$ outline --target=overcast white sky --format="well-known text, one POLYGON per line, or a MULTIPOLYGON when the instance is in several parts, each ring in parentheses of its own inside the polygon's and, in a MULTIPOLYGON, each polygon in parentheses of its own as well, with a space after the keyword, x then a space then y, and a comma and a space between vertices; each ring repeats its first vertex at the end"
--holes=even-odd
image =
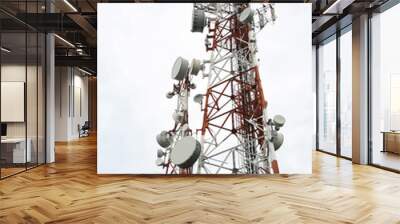
MULTIPOLYGON (((189 59, 195 58, 206 59, 204 44, 205 33, 190 33, 192 10, 192 4, 99 4, 98 11, 98 167, 98 173, 162 173, 161 169, 155 165, 157 145, 155 137, 160 131, 171 129, 173 124, 171 116, 176 104, 176 99, 168 100, 164 96, 171 88, 173 81, 170 77, 170 72, 175 59, 179 56, 189 59)), ((260 71, 264 90, 268 101, 270 115, 281 114, 287 118, 287 124, 282 130, 285 135, 285 143, 277 153, 282 173, 311 173, 311 159, 313 124, 313 108, 311 62, 311 4, 275 4, 278 19, 275 24, 269 25, 257 36, 260 62, 260 71)), ((191 129, 199 128, 202 120, 198 105, 193 103, 191 107, 191 129)), ((251 7, 257 7, 256 3, 251 7)))

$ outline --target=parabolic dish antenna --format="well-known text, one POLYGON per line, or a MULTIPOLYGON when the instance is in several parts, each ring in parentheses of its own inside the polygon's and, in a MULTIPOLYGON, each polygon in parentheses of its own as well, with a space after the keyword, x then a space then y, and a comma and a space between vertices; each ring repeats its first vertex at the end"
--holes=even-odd
POLYGON ((284 135, 281 133, 277 133, 277 136, 274 136, 272 141, 273 141, 275 151, 276 150, 277 150, 282 146, 284 139, 284 135))
POLYGON ((202 33, 204 28, 206 24, 206 18, 204 10, 194 9, 192 15, 192 27, 191 32, 198 32, 202 33))
POLYGON ((239 21, 242 23, 251 23, 252 19, 253 19, 254 11, 249 7, 248 7, 242 11, 239 16, 239 21))
POLYGON ((183 80, 187 75, 189 68, 189 62, 185 59, 181 57, 178 57, 175 62, 172 69, 171 77, 176 80, 183 80))
POLYGON ((162 131, 161 133, 156 136, 156 139, 158 143, 161 147, 165 148, 169 147, 171 143, 170 141, 170 137, 167 131, 162 131))
POLYGON ((186 136, 177 142, 174 148, 171 152, 171 161, 175 164, 181 168, 188 168, 192 167, 195 162, 196 162, 200 155, 201 149, 201 144, 194 138, 190 136, 186 136))
POLYGON ((284 117, 281 115, 275 115, 273 118, 273 122, 275 126, 275 127, 279 129, 280 128, 284 125, 286 121, 285 117, 284 117))
POLYGON ((195 102, 201 104, 202 104, 203 96, 203 94, 196 94, 193 99, 194 101, 195 102))
POLYGON ((197 59, 193 59, 191 63, 191 69, 192 67, 191 74, 193 75, 197 75, 202 68, 202 66, 201 61, 197 59))
POLYGON ((159 149, 157 151, 157 158, 162 158, 165 154, 165 152, 163 150, 159 149))

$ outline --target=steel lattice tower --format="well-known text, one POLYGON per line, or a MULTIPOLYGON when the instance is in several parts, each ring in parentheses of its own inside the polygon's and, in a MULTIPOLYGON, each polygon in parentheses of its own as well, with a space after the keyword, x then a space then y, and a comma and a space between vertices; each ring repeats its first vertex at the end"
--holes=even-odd
POLYGON ((202 32, 204 27, 208 27, 205 42, 209 58, 202 63, 203 76, 207 78, 207 88, 202 105, 203 117, 202 127, 196 132, 201 144, 200 155, 196 156, 197 164, 197 173, 232 173, 237 174, 241 173, 250 174, 279 173, 278 165, 274 151, 282 145, 283 135, 277 132, 286 120, 281 116, 276 116, 272 119, 267 119, 267 103, 263 92, 258 65, 256 39, 256 33, 262 29, 268 22, 275 20, 274 10, 271 4, 265 4, 257 10, 252 10, 248 4, 223 3, 219 4, 207 3, 194 4, 192 32, 202 32))

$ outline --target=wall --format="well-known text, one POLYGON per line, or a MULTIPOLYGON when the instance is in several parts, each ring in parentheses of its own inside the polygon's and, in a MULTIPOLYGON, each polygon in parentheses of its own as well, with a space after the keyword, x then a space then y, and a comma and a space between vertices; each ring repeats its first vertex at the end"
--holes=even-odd
POLYGON ((97 132, 97 78, 95 77, 90 77, 88 80, 88 91, 89 93, 88 98, 89 104, 88 109, 89 113, 90 131, 93 132, 97 132))
MULTIPOLYGON (((1 81, 7 82, 8 81, 16 81, 25 82, 25 77, 26 69, 25 65, 20 65, 16 64, 10 65, 2 65, 1 70, 1 81)), ((13 123, 7 123, 7 137, 25 137, 25 124, 26 123, 22 122, 13 123)), ((28 71, 32 71, 32 67, 28 67, 28 71)), ((31 96, 34 95, 32 94, 34 93, 27 94, 31 96)), ((28 72, 29 75, 32 72, 28 72)), ((2 110, 7 108, 1 108, 2 110)))
MULTIPOLYGON (((27 83, 27 87, 26 86, 27 94, 26 92, 27 100, 26 98, 27 122, 15 122, 7 123, 7 137, 25 137, 25 131, 27 131, 27 137, 32 139, 34 145, 37 146, 36 138, 36 134, 38 129, 42 130, 45 125, 38 121, 38 113, 42 114, 43 107, 44 102, 42 93, 44 92, 44 88, 42 76, 40 75, 36 78, 37 73, 36 66, 29 66, 14 64, 6 64, 1 66, 1 75, 2 73, 1 82, 14 81, 19 81, 23 82, 27 83), (25 123, 27 126, 27 130, 25 130, 25 123), (25 80, 27 77, 27 82, 25 80), (38 88, 40 90, 37 92, 38 88), (39 127, 36 125, 39 124, 39 127)), ((44 135, 44 131, 39 131, 38 141, 43 141, 44 135)), ((42 68, 38 66, 38 74, 42 74, 42 68)), ((7 108, 2 108, 3 110, 7 108)))
POLYGON ((79 138, 78 125, 83 125, 85 121, 88 121, 88 77, 84 76, 84 73, 80 72, 78 69, 70 67, 56 67, 55 88, 55 141, 67 141, 79 138))
POLYGON ((313 124, 313 144, 314 148, 312 149, 316 150, 317 137, 316 134, 317 131, 316 126, 317 125, 316 120, 317 122, 316 115, 316 109, 317 103, 316 99, 317 89, 317 82, 316 84, 317 78, 316 79, 317 73, 317 50, 315 45, 313 45, 312 48, 312 78, 313 106, 313 115, 314 119, 313 124))

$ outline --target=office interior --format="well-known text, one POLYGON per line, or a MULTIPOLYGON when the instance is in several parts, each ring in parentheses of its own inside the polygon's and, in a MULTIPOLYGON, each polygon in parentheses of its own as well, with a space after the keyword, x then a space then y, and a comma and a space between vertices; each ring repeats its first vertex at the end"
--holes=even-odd
POLYGON ((355 48, 359 51, 360 47, 357 38, 360 33, 354 33, 354 24, 346 21, 346 16, 342 20, 341 27, 334 32, 328 37, 318 40, 314 46, 316 65, 317 126, 316 150, 354 161, 358 163, 360 158, 352 159, 353 155, 360 156, 352 145, 354 142, 353 135, 355 131, 364 131, 364 141, 366 152, 363 163, 398 172, 400 168, 399 139, 399 120, 398 116, 399 110, 399 68, 395 58, 400 46, 397 42, 400 33, 394 28, 400 19, 400 4, 389 7, 382 5, 377 10, 367 13, 365 24, 361 24, 364 28, 365 44, 363 42, 364 52, 352 52, 355 48), (356 103, 352 102, 359 89, 352 88, 363 88, 365 99, 362 106, 366 109, 364 113, 352 110, 356 103), (365 80, 354 75, 358 68, 353 67, 355 62, 360 63, 356 58, 359 54, 365 54, 364 60, 365 66, 365 80), (354 117, 364 116, 363 124, 358 127, 353 127, 354 117), (353 85, 354 82, 363 82, 361 86, 353 85))
MULTIPOLYGON (((204 223, 298 222, 311 223, 398 223, 400 217, 398 211, 400 160, 400 66, 398 61, 400 49, 400 4, 398 0, 293 0, 292 3, 309 3, 312 8, 312 34, 314 110, 314 128, 313 174, 259 177, 243 176, 168 178, 111 175, 105 176, 96 174, 96 152, 97 114, 97 3, 136 3, 132 0, 0 0, 0 117, 1 133, 0 156, 0 222, 8 223, 83 222, 107 223, 120 222, 139 223, 193 223, 197 221, 204 223)), ((276 3, 289 1, 272 0, 276 3)))
POLYGON ((49 34, 49 32, 59 28, 45 26, 47 18, 36 18, 41 15, 60 12, 70 6, 58 1, 38 1, 0 1, 0 36, 1 54, 0 58, 1 70, 0 76, 1 86, 1 116, 0 178, 3 179, 31 169, 41 165, 55 162, 54 148, 56 143, 76 140, 91 133, 96 133, 96 119, 92 122, 88 121, 95 116, 96 87, 95 62, 71 62, 70 58, 85 57, 91 59, 95 58, 95 54, 87 55, 93 50, 86 42, 81 44, 78 40, 85 38, 77 32, 55 33, 49 34), (72 36, 76 42, 68 41, 66 36, 72 36))

